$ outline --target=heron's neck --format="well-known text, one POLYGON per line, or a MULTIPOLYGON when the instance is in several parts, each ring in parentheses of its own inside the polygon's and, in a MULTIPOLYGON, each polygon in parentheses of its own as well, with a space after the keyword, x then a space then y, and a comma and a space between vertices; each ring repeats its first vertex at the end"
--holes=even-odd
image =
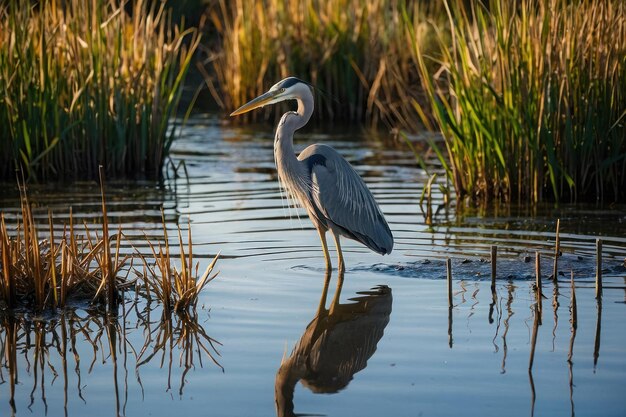
POLYGON ((295 131, 306 125, 312 115, 314 106, 313 101, 313 95, 310 92, 297 99, 298 106, 297 110, 288 112, 283 115, 278 125, 275 138, 274 149, 276 162, 280 172, 282 167, 289 172, 296 172, 298 168, 294 168, 298 163, 293 146, 293 136, 295 131))

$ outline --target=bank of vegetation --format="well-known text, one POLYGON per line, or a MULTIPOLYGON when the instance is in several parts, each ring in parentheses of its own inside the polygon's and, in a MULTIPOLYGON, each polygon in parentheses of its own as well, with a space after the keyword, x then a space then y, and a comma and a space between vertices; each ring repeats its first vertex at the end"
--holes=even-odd
POLYGON ((449 0, 433 6, 428 2, 339 0, 294 2, 239 0, 235 2, 219 2, 219 13, 212 14, 221 39, 221 53, 213 62, 221 104, 226 109, 235 108, 267 89, 273 82, 293 73, 308 79, 337 100, 321 98, 318 114, 321 119, 350 120, 385 125, 407 131, 416 131, 426 126, 443 134, 445 142, 442 160, 459 200, 483 203, 497 201, 512 202, 567 201, 625 201, 626 189, 626 5, 618 0, 584 1, 471 1, 449 0))
MULTIPOLYGON (((181 22, 173 22, 164 3, 140 0, 125 4, 100 0, 48 2, 30 8, 11 0, 0 3, 0 85, 7 93, 0 100, 0 176, 12 178, 16 167, 23 167, 29 177, 39 179, 95 174, 95 167, 103 163, 110 175, 162 175, 164 159, 176 133, 169 124, 178 107, 184 81, 194 53, 216 105, 228 113, 286 76, 295 75, 319 86, 316 117, 325 123, 347 121, 414 133, 425 127, 442 132, 441 156, 459 201, 487 204, 491 202, 588 201, 626 201, 626 7, 621 0, 513 0, 505 1, 449 0, 442 2, 395 0, 330 0, 322 1, 234 0, 186 1, 185 7, 202 28, 185 30, 181 22)), ((250 122, 255 116, 275 121, 275 113, 258 112, 247 115, 250 122)))

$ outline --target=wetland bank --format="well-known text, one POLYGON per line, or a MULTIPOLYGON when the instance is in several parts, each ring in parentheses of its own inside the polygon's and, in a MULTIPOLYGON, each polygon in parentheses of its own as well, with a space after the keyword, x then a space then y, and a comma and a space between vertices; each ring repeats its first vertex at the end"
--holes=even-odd
MULTIPOLYGON (((13 1, 0 2, 4 37, 0 34, 0 82, 6 93, 0 103, 2 176, 0 203, 9 240, 24 230, 21 196, 13 177, 20 166, 40 240, 29 238, 46 254, 74 224, 80 239, 92 232, 91 251, 99 252, 110 235, 109 254, 129 261, 116 272, 122 285, 116 305, 92 302, 92 296, 52 304, 54 283, 25 298, 43 300, 47 308, 2 305, 0 383, 2 415, 252 415, 532 415, 625 415, 626 405, 622 393, 626 378, 623 321, 626 305, 626 208, 623 204, 624 154, 624 43, 624 6, 619 2, 513 2, 509 5, 449 2, 440 6, 388 1, 266 2, 255 1, 186 3, 170 13, 166 3, 137 1, 123 5, 96 1, 32 3, 30 10, 13 1), (234 125, 217 110, 202 113, 202 101, 211 101, 227 114, 286 75, 297 75, 322 87, 315 123, 296 133, 296 153, 313 142, 330 144, 358 170, 385 214, 395 238, 394 252, 382 258, 350 240, 343 243, 347 267, 341 286, 336 270, 327 276, 317 236, 304 211, 289 206, 279 188, 273 154, 273 125, 265 123, 234 125), (219 253, 218 275, 180 309, 174 299, 164 303, 158 280, 142 286, 141 276, 159 277, 185 269, 199 278, 219 253), (596 239, 602 239, 602 295, 596 297, 596 239), (106 216, 96 167, 105 166, 106 216), (535 254, 540 254, 542 297, 537 298, 535 254), (495 286, 492 282, 491 247, 498 246, 495 286), (447 260, 451 267, 451 293, 446 282, 447 260), (195 91, 200 73, 207 89, 195 91), (551 278, 556 252, 559 274, 551 278), (185 27, 177 20, 183 13, 189 18, 185 27), (87 12, 92 19, 72 20, 87 12)), ((206 283, 198 279, 162 281, 189 295, 180 285, 206 283)), ((274 113, 263 113, 257 121, 275 119, 274 113)))

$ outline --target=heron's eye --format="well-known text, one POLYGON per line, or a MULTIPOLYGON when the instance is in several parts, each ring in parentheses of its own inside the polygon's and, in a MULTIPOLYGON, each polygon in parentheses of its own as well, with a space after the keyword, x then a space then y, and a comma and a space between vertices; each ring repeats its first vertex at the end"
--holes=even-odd
POLYGON ((285 88, 280 88, 282 89, 279 91, 284 92, 287 90, 285 88))

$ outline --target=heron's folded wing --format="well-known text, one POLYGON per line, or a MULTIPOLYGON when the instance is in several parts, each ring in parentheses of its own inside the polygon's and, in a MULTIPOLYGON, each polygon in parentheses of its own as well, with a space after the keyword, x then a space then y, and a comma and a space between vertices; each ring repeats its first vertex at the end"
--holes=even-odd
POLYGON ((374 198, 364 182, 348 162, 329 147, 332 151, 324 150, 325 163, 313 165, 311 169, 312 185, 312 198, 319 211, 334 223, 353 235, 352 237, 360 241, 373 250, 380 253, 390 253, 393 247, 393 238, 389 228, 374 198))

